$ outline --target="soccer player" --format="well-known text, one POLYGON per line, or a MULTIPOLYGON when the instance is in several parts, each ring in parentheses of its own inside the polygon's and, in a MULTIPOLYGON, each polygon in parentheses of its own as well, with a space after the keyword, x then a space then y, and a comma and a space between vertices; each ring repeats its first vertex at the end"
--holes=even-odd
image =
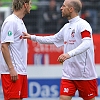
POLYGON ((27 32, 27 30, 23 22, 22 18, 28 13, 30 13, 31 5, 31 0, 13 0, 12 4, 13 12, 11 15, 6 18, 2 26, 1 31, 1 39, 0 37, 1 42, 0 59, 2 59, 0 69, 1 76, 2 82, 3 91, 4 95, 4 100, 22 100, 23 98, 27 98, 28 94, 28 90, 27 75, 26 69, 27 65, 27 40, 21 39, 22 34, 23 35, 22 31, 27 32))
POLYGON ((62 54, 58 57, 58 61, 62 63, 63 61, 62 77, 60 87, 60 100, 71 100, 75 93, 77 89, 79 93, 79 97, 83 98, 83 100, 95 100, 95 98, 98 94, 97 89, 97 76, 95 68, 94 59, 94 48, 92 36, 92 30, 90 24, 86 21, 80 18, 79 16, 79 12, 80 12, 82 8, 82 4, 80 0, 65 0, 62 6, 61 5, 62 17, 66 17, 69 21, 69 23, 66 23, 63 27, 59 32, 52 36, 46 36, 42 37, 42 36, 31 35, 29 34, 24 32, 23 34, 24 34, 23 38, 32 39, 30 40, 36 41, 40 43, 49 44, 55 44, 57 47, 64 46, 64 53, 62 54))

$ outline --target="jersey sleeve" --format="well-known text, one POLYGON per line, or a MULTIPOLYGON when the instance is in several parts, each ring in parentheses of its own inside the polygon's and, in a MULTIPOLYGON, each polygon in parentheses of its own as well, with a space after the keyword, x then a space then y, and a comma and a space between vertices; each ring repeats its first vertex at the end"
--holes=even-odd
POLYGON ((54 44, 58 47, 62 46, 64 43, 62 32, 61 31, 55 34, 56 35, 48 36, 41 36, 31 35, 31 40, 38 42, 42 44, 54 44))
POLYGON ((86 38, 84 39, 83 39, 82 43, 77 47, 74 49, 68 52, 68 53, 70 56, 71 57, 75 56, 84 52, 90 48, 91 44, 91 39, 87 38, 86 38))
POLYGON ((1 43, 10 42, 12 42, 13 44, 14 40, 14 35, 15 27, 14 29, 15 25, 13 21, 7 21, 9 22, 5 22, 2 26, 1 31, 1 43))
POLYGON ((92 33, 92 29, 90 25, 88 24, 90 23, 84 22, 82 23, 81 23, 80 27, 80 31, 82 39, 84 38, 88 38, 86 37, 91 38, 92 33))

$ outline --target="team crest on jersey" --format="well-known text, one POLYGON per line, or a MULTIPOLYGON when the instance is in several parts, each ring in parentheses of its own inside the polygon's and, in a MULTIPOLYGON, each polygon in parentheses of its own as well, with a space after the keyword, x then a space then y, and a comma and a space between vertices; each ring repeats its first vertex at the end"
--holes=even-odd
POLYGON ((8 31, 8 36, 11 36, 12 34, 12 32, 10 31, 8 31))
POLYGON ((75 29, 73 29, 71 35, 71 37, 74 37, 75 31, 75 29))

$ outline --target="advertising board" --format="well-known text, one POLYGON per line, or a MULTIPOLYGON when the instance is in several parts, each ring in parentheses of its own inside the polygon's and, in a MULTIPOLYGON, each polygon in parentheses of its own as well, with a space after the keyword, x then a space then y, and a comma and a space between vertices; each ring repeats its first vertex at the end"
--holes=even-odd
MULTIPOLYGON (((59 100, 59 95, 60 85, 60 81, 62 73, 61 71, 62 69, 62 65, 54 65, 50 66, 28 66, 27 70, 28 74, 28 98, 26 99, 23 100, 59 100)), ((100 65, 96 65, 96 68, 98 76, 98 92, 99 94, 97 98, 96 99, 96 100, 100 100, 100 72, 99 74, 100 70, 100 65)), ((3 95, 2 91, 1 80, 0 82, 0 100, 3 100, 3 95)), ((78 92, 76 92, 75 97, 74 96, 72 100, 82 100, 82 99, 78 97, 78 92)))
MULTIPOLYGON (((63 47, 57 48, 54 44, 48 45, 50 44, 40 44, 36 42, 34 42, 30 40, 28 40, 28 65, 34 65, 32 64, 37 65, 50 65, 55 64, 55 65, 60 63, 57 61, 58 56, 63 53, 63 47)), ((95 57, 95 62, 96 64, 100 64, 100 52, 99 54, 100 48, 100 34, 93 34, 94 47, 95 57)), ((46 34, 40 34, 43 36, 46 34)))

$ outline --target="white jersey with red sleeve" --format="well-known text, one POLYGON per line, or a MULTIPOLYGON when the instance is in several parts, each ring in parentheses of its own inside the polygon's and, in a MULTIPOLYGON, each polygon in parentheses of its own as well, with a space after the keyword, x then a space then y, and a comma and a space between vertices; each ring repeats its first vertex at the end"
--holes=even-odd
MULTIPOLYGON (((16 15, 12 14, 13 15, 8 16, 5 20, 2 26, 0 36, 1 44, 2 46, 2 43, 10 42, 9 49, 12 62, 14 67, 18 74, 26 75, 27 74, 26 70, 27 64, 27 40, 21 39, 21 36, 24 34, 21 32, 27 32, 26 28, 21 18, 20 20, 16 15)), ((9 74, 9 70, 7 65, 3 57, 1 50, 0 51, 0 60, 1 58, 0 62, 1 64, 0 69, 0 73, 3 74, 9 74)))
POLYGON ((58 47, 65 45, 64 46, 64 53, 68 53, 71 57, 63 62, 63 68, 62 73, 63 73, 62 77, 63 79, 78 80, 89 80, 97 78, 96 69, 95 71, 94 54, 94 49, 92 35, 92 31, 91 27, 88 22, 82 19, 78 16, 74 18, 70 20, 69 19, 69 23, 65 24, 63 28, 56 34, 52 36, 48 36, 44 37, 36 36, 35 35, 31 36, 31 39, 40 43, 54 44, 58 47))

